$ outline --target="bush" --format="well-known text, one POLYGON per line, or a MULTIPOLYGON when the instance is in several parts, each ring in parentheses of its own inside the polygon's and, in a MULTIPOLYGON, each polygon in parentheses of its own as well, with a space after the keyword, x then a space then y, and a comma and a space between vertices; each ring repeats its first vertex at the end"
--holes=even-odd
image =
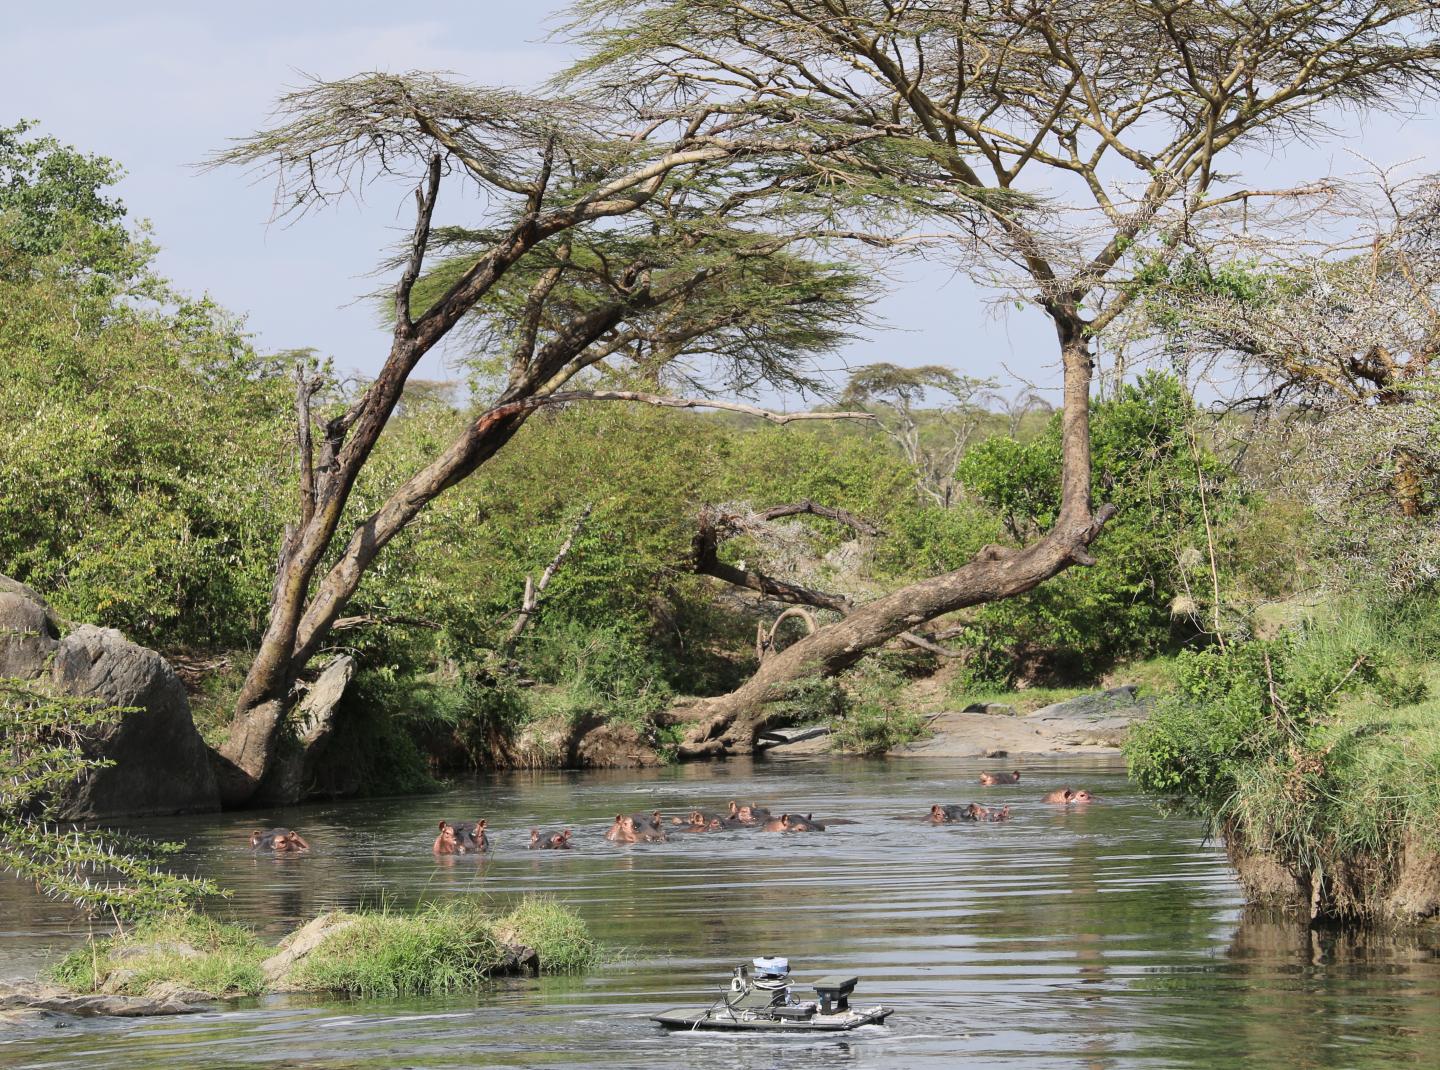
MULTIPOLYGON (((1328 867, 1375 865, 1386 872, 1410 837, 1440 847, 1440 704, 1425 699, 1429 688, 1409 660, 1420 651, 1411 632, 1393 627, 1409 610, 1352 605, 1274 641, 1237 643, 1226 648, 1181 655, 1177 662, 1178 692, 1161 700, 1149 720, 1132 728, 1125 750, 1131 774, 1140 786, 1205 815, 1252 851, 1268 853, 1297 873, 1326 872, 1328 867)), ((1366 904, 1346 901, 1335 909, 1363 913, 1366 904)))
POLYGON ((905 704, 903 694, 904 680, 896 671, 870 661, 852 670, 845 678, 848 696, 844 713, 832 720, 833 739, 842 750, 869 756, 883 754, 897 746, 917 740, 926 734, 926 717, 905 704))

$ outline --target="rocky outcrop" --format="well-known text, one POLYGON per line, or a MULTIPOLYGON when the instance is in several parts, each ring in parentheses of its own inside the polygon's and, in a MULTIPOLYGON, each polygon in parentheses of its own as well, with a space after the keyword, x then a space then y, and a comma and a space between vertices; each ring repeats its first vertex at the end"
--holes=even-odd
POLYGON ((82 625, 61 638, 61 623, 36 591, 0 576, 0 675, 31 681, 62 695, 93 699, 125 711, 111 726, 94 731, 86 744, 92 755, 114 763, 94 772, 67 793, 58 815, 72 820, 173 813, 219 809, 219 798, 207 747, 195 728, 186 692, 168 663, 157 652, 133 643, 114 630, 82 625))
POLYGON ((1044 707, 1028 715, 1025 720, 1059 743, 1068 746, 1120 746, 1130 726, 1149 715, 1150 700, 1140 698, 1136 685, 1123 685, 1108 690, 1082 695, 1044 707))

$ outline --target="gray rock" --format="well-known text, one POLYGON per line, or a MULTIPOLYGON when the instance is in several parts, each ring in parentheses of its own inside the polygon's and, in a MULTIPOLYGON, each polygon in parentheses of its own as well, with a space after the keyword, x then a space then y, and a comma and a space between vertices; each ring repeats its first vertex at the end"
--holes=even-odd
POLYGON ((57 646, 60 630, 59 622, 42 598, 27 586, 0 574, 0 677, 32 679, 44 671, 57 646))
POLYGON ((206 1008, 170 998, 139 997, 104 994, 78 994, 58 986, 34 982, 0 981, 0 1011, 22 1010, 51 1012, 78 1017, 134 1017, 196 1013, 206 1008))
POLYGON ((90 754, 113 762, 109 767, 97 770, 67 792, 58 816, 77 820, 219 809, 219 798, 208 749, 194 726, 187 695, 168 663, 156 652, 128 641, 117 631, 85 624, 59 639, 59 623, 40 597, 22 584, 0 576, 0 674, 34 681, 65 695, 91 699, 130 710, 111 726, 94 732, 86 745, 90 754))
POLYGON ((1018 710, 1012 705, 1000 703, 972 703, 961 712, 978 713, 994 716, 1000 716, 1013 717, 1018 716, 1018 710))
POLYGON ((1152 703, 1150 699, 1140 699, 1136 685, 1124 685, 1108 690, 1086 694, 1041 708, 1024 719, 1041 726, 1058 742, 1076 746, 1119 746, 1130 726, 1148 716, 1152 703))
POLYGON ((153 943, 129 944, 111 950, 109 956, 112 960, 125 961, 157 954, 166 954, 185 959, 201 958, 202 953, 191 945, 182 941, 160 941, 153 943))
POLYGON ((146 992, 146 998, 163 1002, 176 1002, 188 1004, 216 1002, 219 998, 216 994, 201 990, 190 988, 177 982, 165 981, 152 984, 146 992))
POLYGON ((321 915, 285 938, 276 954, 268 958, 260 965, 268 988, 272 991, 294 990, 289 978, 295 966, 334 934, 354 924, 357 919, 331 912, 321 915))

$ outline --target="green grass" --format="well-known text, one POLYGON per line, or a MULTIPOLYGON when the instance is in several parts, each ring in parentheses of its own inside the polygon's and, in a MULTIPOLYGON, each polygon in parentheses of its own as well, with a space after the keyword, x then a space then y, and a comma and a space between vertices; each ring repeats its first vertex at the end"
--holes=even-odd
POLYGON ((368 996, 392 996, 473 990, 506 960, 506 942, 517 939, 536 950, 543 970, 557 972, 579 969, 594 962, 597 953, 583 921, 563 906, 542 900, 527 900, 508 915, 498 919, 476 905, 465 903, 432 904, 411 915, 383 912, 353 915, 354 924, 337 932, 298 964, 288 980, 300 988, 368 996))
POLYGON ((156 983, 171 982, 214 994, 258 994, 265 985, 259 964, 273 951, 258 941, 251 931, 241 926, 222 923, 191 913, 165 916, 144 922, 122 935, 94 940, 70 953, 47 972, 55 982, 81 992, 95 991, 120 970, 124 981, 113 986, 119 994, 143 995, 156 983))
POLYGON ((599 959, 599 948, 590 935, 585 922, 569 909, 549 898, 527 898, 514 911, 495 922, 496 931, 505 941, 523 944, 537 951, 542 970, 549 972, 576 972, 592 966, 599 959))
MULTIPOLYGON (((508 944, 519 943, 534 949, 545 972, 575 972, 594 964, 600 954, 582 918, 553 900, 527 898, 507 914, 497 917, 474 903, 458 902, 427 905, 412 913, 381 911, 341 915, 352 924, 335 932, 294 966, 284 987, 367 996, 396 996, 476 990, 507 958, 508 944)), ((170 982, 222 996, 256 995, 267 988, 260 964, 277 950, 260 942, 248 929, 188 913, 149 921, 121 935, 89 941, 46 971, 52 980, 79 992, 95 992, 106 986, 122 995, 144 995, 157 983, 170 982)))

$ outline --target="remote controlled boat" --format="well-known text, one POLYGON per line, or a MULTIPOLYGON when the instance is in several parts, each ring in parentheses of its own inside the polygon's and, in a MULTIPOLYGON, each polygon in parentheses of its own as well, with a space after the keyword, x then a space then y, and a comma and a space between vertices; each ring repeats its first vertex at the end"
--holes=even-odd
POLYGON ((671 1009, 651 1018, 668 1029, 758 1031, 795 1033, 848 1031, 869 1024, 881 1024, 893 1011, 883 1005, 861 1008, 851 1007, 849 1001, 858 979, 841 975, 828 976, 814 981, 815 1000, 797 999, 793 993, 787 958, 763 957, 737 967, 724 994, 708 1007, 671 1009))

